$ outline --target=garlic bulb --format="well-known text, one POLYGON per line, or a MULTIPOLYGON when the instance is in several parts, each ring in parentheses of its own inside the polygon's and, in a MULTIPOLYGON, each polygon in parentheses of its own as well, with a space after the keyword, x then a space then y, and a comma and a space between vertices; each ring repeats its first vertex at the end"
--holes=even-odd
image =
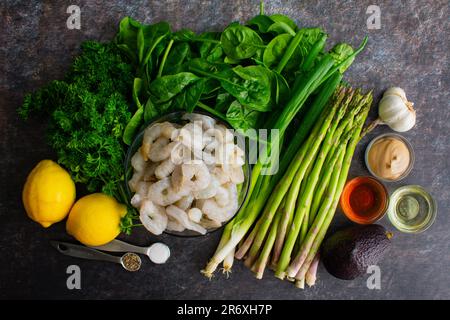
POLYGON ((394 87, 388 89, 384 94, 379 104, 379 121, 386 124, 395 131, 400 132, 404 132, 410 130, 415 125, 416 119, 416 114, 412 103, 407 100, 405 92, 402 88, 394 87))

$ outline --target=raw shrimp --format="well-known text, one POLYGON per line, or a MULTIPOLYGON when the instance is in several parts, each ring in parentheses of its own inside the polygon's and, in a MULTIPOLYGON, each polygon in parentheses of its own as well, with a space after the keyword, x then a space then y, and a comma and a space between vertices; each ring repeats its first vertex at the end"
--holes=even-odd
POLYGON ((201 210, 198 208, 195 207, 190 209, 187 212, 188 216, 190 220, 196 223, 199 223, 201 219, 203 214, 201 210))
POLYGON ((141 180, 143 176, 143 172, 141 171, 135 171, 132 177, 128 182, 129 187, 132 192, 135 192, 137 188, 137 185, 141 180))
POLYGON ((155 203, 161 206, 166 206, 171 204, 181 199, 182 197, 187 195, 191 191, 186 188, 180 188, 178 192, 171 187, 170 178, 165 178, 149 186, 148 194, 148 198, 152 200, 155 203))
POLYGON ((191 194, 189 194, 183 197, 179 200, 175 202, 175 205, 183 210, 187 211, 191 206, 194 199, 194 196, 191 194))
POLYGON ((178 130, 172 123, 168 122, 164 122, 162 123, 161 124, 161 136, 162 136, 168 139, 175 140, 172 138, 175 138, 178 132, 176 131, 178 130))
POLYGON ((222 224, 220 223, 207 218, 208 217, 203 216, 201 220, 200 219, 200 224, 206 228, 209 229, 213 229, 221 227, 222 224))
MULTIPOLYGON (((206 164, 208 165, 212 165, 216 164, 216 160, 214 155, 210 154, 212 153, 208 151, 197 150, 193 150, 194 160, 197 160, 202 161, 206 164)), ((188 163, 190 161, 185 161, 185 163, 188 163)))
POLYGON ((131 160, 131 164, 135 172, 143 172, 146 166, 146 161, 140 151, 142 148, 142 147, 132 156, 131 160))
POLYGON ((224 144, 229 143, 234 143, 234 135, 232 131, 224 126, 219 124, 219 125, 216 126, 215 129, 218 133, 216 133, 216 139, 217 139, 222 143, 224 144))
POLYGON ((139 208, 142 201, 142 196, 140 194, 136 193, 135 193, 131 199, 130 202, 133 207, 138 208, 139 208))
POLYGON ((146 168, 144 170, 142 180, 148 182, 154 182, 157 180, 155 176, 155 172, 156 168, 161 164, 158 162, 147 162, 148 164, 146 168))
POLYGON ((228 143, 224 145, 220 145, 215 151, 216 157, 217 162, 226 166, 241 166, 245 164, 244 157, 244 153, 241 148, 233 143, 228 143))
POLYGON ((195 123, 188 123, 183 127, 179 130, 179 134, 175 141, 181 142, 185 146, 191 150, 202 150, 203 146, 203 134, 202 127, 195 123))
POLYGON ((173 171, 175 168, 175 163, 172 162, 171 158, 168 158, 160 163, 156 168, 154 173, 155 173, 156 178, 161 179, 168 177, 173 171))
POLYGON ((201 121, 203 129, 206 130, 213 128, 215 127, 216 121, 212 118, 208 116, 196 113, 187 113, 183 115, 182 119, 184 120, 188 120, 191 122, 201 121))
POLYGON ((146 229, 155 235, 159 235, 167 228, 168 218, 165 212, 164 208, 154 204, 151 200, 146 200, 142 202, 140 209, 140 220, 146 229))
POLYGON ((141 154, 146 162, 148 160, 148 156, 152 148, 154 143, 156 142, 158 138, 163 137, 167 139, 172 139, 177 130, 174 125, 169 122, 164 122, 162 123, 158 123, 152 126, 147 128, 144 132, 143 141, 141 150, 141 154))
POLYGON ((220 185, 219 181, 213 176, 211 176, 211 178, 210 182, 207 187, 201 190, 193 192, 195 199, 207 199, 215 196, 220 185))
POLYGON ((174 164, 179 165, 185 162, 192 160, 192 157, 191 152, 189 148, 180 143, 173 148, 170 155, 170 158, 174 164))
POLYGON ((174 220, 171 218, 168 219, 167 230, 178 232, 183 232, 186 228, 179 223, 178 221, 174 220))
POLYGON ((201 190, 205 188, 209 185, 211 178, 209 171, 207 167, 203 161, 195 160, 190 163, 184 164, 181 166, 182 176, 182 182, 188 181, 192 182, 192 188, 191 186, 192 191, 197 191, 201 190))
POLYGON ((148 159, 148 155, 150 152, 151 148, 154 143, 161 135, 161 124, 158 123, 145 129, 143 137, 143 141, 142 146, 140 149, 142 155, 145 161, 149 160, 148 159))
POLYGON ((141 206, 142 200, 146 199, 148 194, 148 190, 149 186, 148 183, 144 182, 145 181, 140 181, 137 185, 136 191, 131 200, 130 201, 133 207, 138 208, 141 206))
POLYGON ((186 212, 179 208, 173 205, 171 205, 166 208, 166 212, 169 217, 171 217, 176 220, 187 229, 195 231, 201 234, 206 234, 206 229, 196 223, 191 221, 188 216, 186 212))
POLYGON ((226 183, 230 181, 230 177, 229 176, 220 166, 215 166, 211 171, 212 176, 216 178, 219 182, 221 185, 226 183))
POLYGON ((232 183, 238 184, 243 183, 245 179, 244 173, 242 167, 238 166, 234 166, 232 167, 228 167, 225 171, 229 178, 232 183))
POLYGON ((154 142, 153 146, 149 155, 150 160, 154 161, 155 162, 162 161, 170 157, 173 149, 180 143, 178 142, 169 142, 169 139, 168 139, 164 137, 160 137, 154 142))
POLYGON ((221 186, 219 186, 216 190, 216 194, 214 195, 214 199, 219 206, 222 207, 226 206, 229 203, 230 199, 229 191, 225 188, 221 186))
POLYGON ((227 184, 226 189, 228 193, 229 201, 225 206, 221 206, 217 203, 215 199, 209 199, 205 200, 201 209, 204 214, 211 220, 221 223, 230 219, 237 210, 238 206, 237 191, 235 184, 227 184))

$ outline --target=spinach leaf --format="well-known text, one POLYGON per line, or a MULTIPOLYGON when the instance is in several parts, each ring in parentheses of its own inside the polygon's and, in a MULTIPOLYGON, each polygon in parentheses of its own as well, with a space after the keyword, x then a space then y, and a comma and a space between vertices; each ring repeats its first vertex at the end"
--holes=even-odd
POLYGON ((186 29, 182 29, 173 33, 172 34, 172 39, 176 40, 177 41, 189 41, 193 40, 196 36, 194 32, 192 30, 186 29))
POLYGON ((192 54, 189 43, 185 42, 177 42, 172 48, 167 57, 163 74, 166 75, 171 74, 175 74, 183 71, 184 66, 184 62, 190 58, 192 54))
POLYGON ((149 86, 149 90, 151 94, 156 98, 155 103, 159 104, 160 103, 169 101, 171 99, 181 92, 185 87, 199 79, 195 74, 188 72, 182 72, 177 74, 171 75, 166 75, 158 78, 153 81, 149 86))
POLYGON ((270 111, 270 105, 269 105, 271 94, 270 75, 267 69, 262 66, 253 66, 243 67, 239 65, 231 70, 227 70, 220 74, 221 79, 219 79, 223 88, 229 93, 238 99, 240 103, 249 107, 250 108, 261 111, 270 111))
POLYGON ((144 116, 143 114, 144 122, 146 123, 155 118, 159 115, 159 111, 158 110, 154 104, 151 99, 151 97, 149 97, 144 107, 144 116))
POLYGON ((287 23, 279 21, 274 23, 268 28, 268 32, 272 32, 278 34, 288 33, 289 34, 294 37, 296 33, 287 23))
POLYGON ((142 26, 142 30, 144 42, 142 59, 140 59, 141 65, 146 65, 156 47, 158 55, 164 50, 165 45, 160 43, 163 39, 169 36, 170 32, 170 25, 166 22, 160 22, 155 24, 142 26))
POLYGON ((260 48, 264 47, 263 42, 259 35, 253 30, 245 26, 235 23, 234 23, 229 26, 222 32, 220 40, 224 51, 227 56, 234 60, 240 60, 249 58, 253 56, 256 52, 260 48))
POLYGON ((219 41, 220 37, 220 33, 216 32, 204 32, 197 37, 196 40, 198 43, 198 50, 201 58, 202 58, 209 62, 217 62, 221 60, 224 54, 223 49, 219 41), (210 39, 212 41, 206 41, 210 39))
POLYGON ((228 109, 230 105, 235 99, 235 98, 228 93, 224 91, 221 91, 218 95, 217 93, 216 101, 214 109, 222 113, 225 113, 228 109))
POLYGON ((228 109, 226 115, 227 120, 233 128, 238 129, 247 130, 253 128, 255 128, 258 120, 259 112, 245 107, 240 104, 236 99, 231 104, 228 109))
MULTIPOLYGON (((331 49, 330 54, 336 62, 336 65, 342 62, 348 57, 353 54, 354 50, 351 46, 345 43, 341 43, 336 45, 331 49)), ((352 57, 339 68, 339 73, 344 73, 347 69, 353 62, 354 61, 354 57, 352 57)))
POLYGON ((130 145, 132 142, 137 132, 137 131, 142 123, 144 111, 144 108, 138 108, 135 113, 127 124, 124 130, 123 136, 123 140, 125 144, 130 145))
POLYGON ((193 111, 201 97, 205 88, 205 83, 206 79, 202 79, 190 85, 181 93, 174 98, 172 106, 173 104, 174 109, 182 109, 190 113, 193 111))
POLYGON ((281 34, 272 39, 269 43, 264 51, 263 56, 263 62, 269 69, 273 65, 278 63, 281 59, 292 38, 294 38, 290 34, 281 34))
POLYGON ((257 31, 261 33, 267 33, 269 28, 274 22, 269 16, 265 15, 258 15, 247 21, 246 25, 252 27, 256 28, 257 31))
POLYGON ((143 80, 140 78, 134 78, 132 95, 133 99, 133 100, 138 108, 142 108, 142 106, 139 99, 139 96, 142 90, 143 80))
POLYGON ((214 73, 222 71, 228 69, 230 69, 230 66, 224 63, 212 63, 200 58, 195 58, 188 61, 188 68, 191 70, 195 70, 208 73, 214 73))
POLYGON ((295 22, 287 16, 282 14, 272 14, 274 15, 270 15, 270 19, 274 21, 276 23, 280 23, 276 26, 280 26, 284 25, 290 29, 294 32, 294 35, 297 32, 298 28, 295 22))
POLYGON ((140 23, 133 19, 129 17, 124 17, 121 21, 119 25, 119 31, 117 35, 115 40, 117 43, 119 48, 124 51, 134 64, 137 64, 138 58, 137 53, 136 55, 137 49, 137 36, 140 29, 140 23))

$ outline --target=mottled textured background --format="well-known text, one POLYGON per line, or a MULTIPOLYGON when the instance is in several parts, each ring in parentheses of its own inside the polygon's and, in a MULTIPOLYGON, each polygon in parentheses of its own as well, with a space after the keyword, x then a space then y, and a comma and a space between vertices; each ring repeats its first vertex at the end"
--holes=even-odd
MULTIPOLYGON (((167 20, 177 29, 187 27, 198 31, 219 30, 233 20, 244 21, 258 12, 258 1, 229 0, 197 1, 124 1, 36 1, 2 0, 0 7, 0 141, 1 146, 0 239, 0 298, 115 298, 212 299, 399 299, 420 298, 437 299, 450 298, 450 161, 449 58, 450 44, 449 1, 383 1, 379 0, 347 1, 310 0, 298 1, 266 1, 266 12, 271 13, 284 13, 291 16, 302 26, 322 26, 330 35, 329 43, 344 41, 357 45, 366 34, 371 38, 369 44, 347 73, 346 78, 352 85, 374 90, 377 102, 383 90, 393 85, 402 86, 417 107, 418 119, 416 127, 405 135, 413 144, 416 154, 416 164, 410 176, 400 183, 387 185, 391 192, 399 185, 420 184, 429 190, 437 200, 439 209, 435 224, 423 234, 411 235, 394 232, 393 249, 380 265, 382 273, 381 290, 367 290, 366 285, 367 276, 348 282, 332 278, 321 265, 317 286, 299 291, 291 283, 278 281, 269 270, 263 280, 258 280, 240 263, 236 263, 229 280, 219 274, 210 282, 198 272, 213 253, 220 233, 197 239, 183 239, 166 236, 161 239, 171 247, 172 256, 167 264, 156 266, 145 260, 142 271, 134 274, 123 271, 120 266, 74 259, 60 255, 49 244, 48 239, 66 239, 63 222, 45 230, 25 217, 20 195, 26 175, 39 160, 55 156, 46 145, 43 136, 45 125, 42 121, 20 122, 15 111, 25 92, 35 89, 53 79, 62 77, 84 39, 108 40, 113 37, 121 18, 127 14, 146 23, 167 20), (66 267, 77 263, 82 269, 82 290, 66 290, 66 267), (366 30, 366 7, 377 3, 381 10, 381 30, 366 30), (81 6, 81 30, 66 29, 67 8, 71 3, 81 6)), ((363 162, 363 151, 370 138, 388 129, 378 128, 362 141, 353 162, 351 176, 368 174, 363 162)), ((137 230, 129 240, 137 244, 149 244, 156 239, 142 230, 137 230)), ((351 223, 339 212, 332 228, 351 223)), ((394 230, 385 217, 380 223, 394 230)))

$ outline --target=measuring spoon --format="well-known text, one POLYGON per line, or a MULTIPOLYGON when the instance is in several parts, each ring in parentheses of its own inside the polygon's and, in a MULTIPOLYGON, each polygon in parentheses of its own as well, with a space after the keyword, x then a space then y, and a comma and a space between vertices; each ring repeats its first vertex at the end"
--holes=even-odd
POLYGON ((128 252, 120 256, 115 256, 108 254, 102 252, 85 246, 68 243, 64 242, 56 241, 50 241, 51 245, 57 249, 61 253, 65 255, 80 258, 100 261, 104 261, 116 263, 120 264, 125 270, 130 271, 139 271, 141 264, 141 260, 139 256, 134 253, 128 252), (132 259, 134 263, 129 263, 132 259))
POLYGON ((112 252, 131 252, 143 254, 148 256, 151 261, 156 264, 161 264, 166 262, 170 256, 170 250, 168 246, 164 244, 159 242, 155 243, 148 247, 143 247, 132 245, 128 243, 115 239, 105 245, 92 247, 93 248, 100 250, 112 252))

